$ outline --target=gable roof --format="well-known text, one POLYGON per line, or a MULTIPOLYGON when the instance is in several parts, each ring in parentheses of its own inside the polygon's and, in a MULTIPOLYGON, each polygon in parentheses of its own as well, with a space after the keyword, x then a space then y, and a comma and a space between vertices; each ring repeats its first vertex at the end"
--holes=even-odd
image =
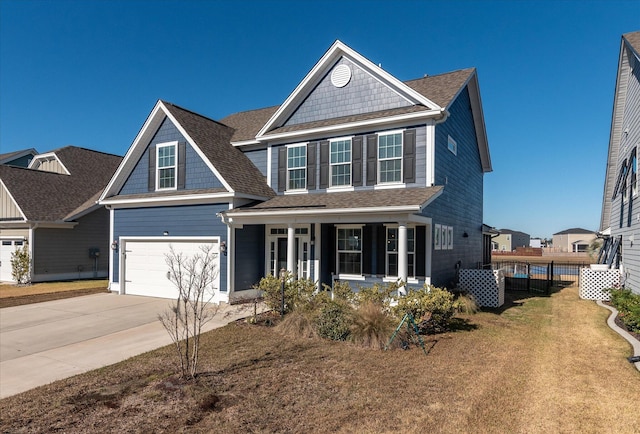
MULTIPOLYGON (((168 102, 159 100, 130 148, 112 180, 102 196, 101 200, 116 196, 138 161, 144 153, 150 141, 163 120, 168 117, 202 159, 223 184, 227 192, 258 198, 268 198, 275 195, 272 189, 267 185, 263 175, 242 152, 231 145, 231 138, 234 133, 234 129, 228 126, 168 102)), ((159 193, 153 192, 142 196, 155 196, 180 195, 179 192, 159 193)))
POLYGON ((617 72, 610 133, 605 180, 603 192, 601 220, 600 223, 600 231, 605 231, 610 225, 612 201, 617 177, 619 169, 618 165, 620 146, 622 140, 623 130, 624 113, 627 99, 627 90, 629 81, 632 76, 629 72, 630 66, 630 57, 635 57, 635 62, 640 62, 640 30, 622 35, 617 72))
POLYGON ((9 164, 13 161, 17 160, 21 158, 29 155, 34 156, 39 153, 33 148, 21 150, 0 154, 0 164, 9 164))
POLYGON ((25 168, 0 165, 0 178, 25 217, 27 221, 42 222, 61 222, 70 220, 81 211, 87 210, 93 206, 96 202, 89 203, 91 198, 100 193, 111 177, 121 160, 121 157, 96 151, 70 146, 52 151, 69 171, 69 175, 55 173, 25 168))
POLYGON ((558 235, 577 234, 591 234, 591 235, 595 234, 595 231, 592 231, 580 228, 572 228, 565 230, 552 234, 554 235, 558 235))

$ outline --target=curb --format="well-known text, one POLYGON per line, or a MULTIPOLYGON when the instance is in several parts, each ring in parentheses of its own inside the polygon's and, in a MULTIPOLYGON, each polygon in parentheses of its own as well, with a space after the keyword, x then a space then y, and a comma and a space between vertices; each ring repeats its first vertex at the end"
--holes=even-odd
MULTIPOLYGON (((607 320, 608 326, 617 333, 630 343, 633 349, 633 356, 640 356, 640 341, 639 341, 629 334, 626 330, 622 329, 615 324, 615 319, 618 315, 618 311, 613 307, 605 304, 598 300, 595 302, 600 306, 608 309, 611 313, 607 320)), ((640 370, 640 361, 633 364, 639 372, 640 370)))

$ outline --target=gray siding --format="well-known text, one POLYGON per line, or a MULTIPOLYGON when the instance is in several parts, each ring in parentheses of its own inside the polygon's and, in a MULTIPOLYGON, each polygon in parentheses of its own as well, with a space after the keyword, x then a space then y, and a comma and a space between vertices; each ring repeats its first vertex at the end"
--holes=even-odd
POLYGON ((244 153, 249 159, 260 171, 266 178, 267 174, 267 155, 268 149, 261 149, 257 150, 245 151, 244 153))
MULTIPOLYGON (((228 209, 228 204, 224 204, 196 205, 185 206, 118 209, 114 211, 114 239, 124 236, 163 236, 163 231, 168 231, 170 236, 219 236, 221 240, 227 242, 227 227, 215 214, 228 209)), ((221 291, 226 291, 227 275, 227 257, 223 255, 220 259, 220 281, 221 291)), ((114 254, 113 282, 119 282, 119 254, 114 254)))
POLYGON ((253 285, 259 283, 260 279, 265 276, 265 229, 263 225, 246 225, 241 229, 235 229, 236 238, 235 258, 236 267, 234 287, 236 291, 251 289, 253 285))
POLYGON ((335 65, 346 64, 351 68, 352 74, 350 81, 347 85, 341 88, 336 88, 331 82, 331 76, 332 68, 317 86, 286 122, 285 125, 292 125, 350 115, 366 113, 408 106, 411 104, 369 74, 347 59, 341 58, 335 65))
POLYGON ((101 253, 97 262, 97 272, 95 277, 106 277, 108 273, 110 245, 109 236, 109 212, 103 207, 77 220, 79 224, 72 229, 39 228, 35 230, 34 241, 34 274, 38 280, 46 280, 46 275, 89 272, 94 271, 96 263, 89 255, 89 248, 99 248, 101 253))
MULTIPOLYGON (((187 142, 184 137, 167 117, 161 125, 151 141, 149 146, 140 159, 119 193, 121 195, 137 194, 148 193, 149 159, 150 147, 160 143, 175 141, 182 142, 187 142)), ((216 178, 211 171, 193 148, 187 143, 186 147, 185 176, 185 189, 219 188, 223 186, 219 179, 216 178)))
POLYGON ((14 166, 23 167, 28 167, 31 161, 34 157, 33 155, 29 154, 13 160, 5 164, 14 166))
MULTIPOLYGON (((640 213, 640 196, 632 197, 631 192, 631 180, 630 175, 627 179, 627 187, 629 200, 624 204, 622 200, 622 194, 618 193, 612 203, 611 214, 611 227, 613 236, 622 235, 622 259, 626 276, 625 286, 640 294, 640 243, 636 240, 631 241, 640 231, 640 222, 637 217, 640 213)), ((623 161, 629 158, 633 149, 640 147, 640 62, 632 55, 629 55, 630 71, 625 104, 623 112, 622 131, 628 131, 622 135, 618 159, 617 170, 619 171, 623 161)), ((637 154, 640 149, 636 149, 637 154)))
POLYGON ((424 214, 431 217, 434 225, 439 224, 453 226, 453 250, 434 250, 432 258, 432 284, 452 288, 456 281, 456 265, 462 268, 475 268, 482 260, 483 181, 483 173, 475 133, 468 92, 465 88, 450 109, 451 115, 445 123, 436 126, 435 163, 435 185, 444 185, 443 194, 425 209, 424 214), (457 156, 448 150, 448 134, 457 142, 457 156), (465 231, 469 237, 462 237, 465 231))

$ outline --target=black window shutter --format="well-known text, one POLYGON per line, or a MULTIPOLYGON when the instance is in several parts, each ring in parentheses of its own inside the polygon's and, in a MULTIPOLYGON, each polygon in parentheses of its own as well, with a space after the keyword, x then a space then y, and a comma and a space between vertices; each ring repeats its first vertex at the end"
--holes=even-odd
POLYGON ((403 144, 403 182, 408 183, 415 183, 416 150, 416 130, 414 129, 404 131, 403 144))
POLYGON ((426 234, 426 226, 416 226, 415 231, 415 275, 418 276, 426 277, 426 234))
POLYGON ((362 237, 363 237, 362 248, 362 273, 365 275, 371 275, 373 267, 372 261, 373 257, 373 235, 372 237, 373 230, 373 226, 369 225, 365 225, 363 228, 363 232, 362 237))
POLYGON ((376 261, 376 267, 375 274, 380 275, 386 275, 386 227, 381 224, 376 226, 377 232, 377 237, 376 235, 377 242, 375 247, 376 261))
POLYGON ((155 145, 148 146, 148 159, 149 163, 148 176, 148 191, 155 191, 156 167, 156 158, 155 145))
POLYGON ((329 187, 329 141, 321 141, 320 144, 320 175, 319 188, 324 189, 329 187))
POLYGON ((278 191, 281 192, 286 190, 287 168, 287 147, 279 147, 278 150, 278 191))
POLYGON ((178 155, 177 178, 177 189, 185 189, 186 177, 186 142, 178 142, 178 155))
POLYGON ((352 139, 352 186, 362 186, 362 175, 363 169, 362 164, 362 150, 363 136, 357 136, 352 139))
POLYGON ((366 139, 367 139, 367 168, 366 185, 375 185, 377 182, 377 135, 368 135, 366 139))
POLYGON ((316 152, 317 142, 312 142, 307 145, 307 189, 311 190, 316 189, 316 152))

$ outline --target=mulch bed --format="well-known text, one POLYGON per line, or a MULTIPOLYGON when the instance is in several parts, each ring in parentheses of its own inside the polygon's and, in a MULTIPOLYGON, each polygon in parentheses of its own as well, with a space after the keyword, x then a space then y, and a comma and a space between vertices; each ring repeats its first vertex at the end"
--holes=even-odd
POLYGON ((630 330, 622 321, 619 316, 616 316, 615 321, 616 325, 622 329, 625 330, 633 337, 637 340, 640 341, 640 333, 637 333, 630 330))
POLYGON ((65 291, 49 293, 38 294, 1 298, 0 301, 0 308, 10 307, 55 300, 74 297, 106 292, 110 292, 104 288, 91 288, 89 289, 83 289, 71 291, 65 291))

